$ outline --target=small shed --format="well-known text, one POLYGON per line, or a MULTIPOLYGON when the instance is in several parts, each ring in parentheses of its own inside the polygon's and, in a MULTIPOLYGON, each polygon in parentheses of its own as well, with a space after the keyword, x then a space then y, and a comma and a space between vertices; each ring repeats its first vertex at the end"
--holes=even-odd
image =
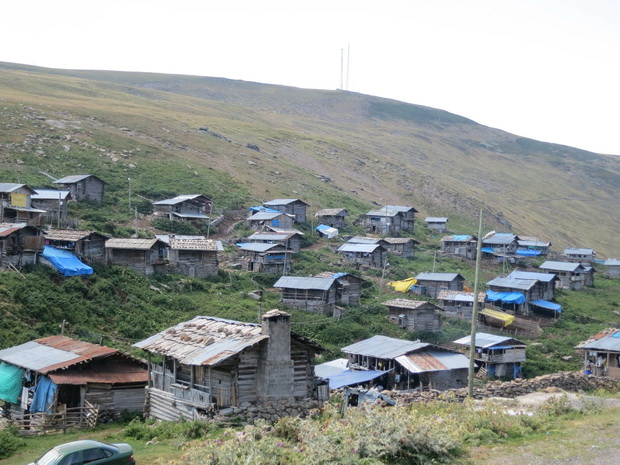
POLYGON ((46 212, 45 210, 36 208, 32 205, 32 197, 37 191, 25 184, 11 183, 0 183, 0 223, 6 222, 9 223, 25 223, 32 226, 41 226, 43 216, 46 212))
POLYGON ((43 232, 37 228, 24 223, 0 223, 0 265, 11 265, 19 268, 28 264, 35 264, 37 260, 37 254, 43 252, 44 246, 43 232))
POLYGON ((186 195, 180 195, 169 199, 153 202, 154 211, 154 215, 162 217, 171 220, 187 221, 193 223, 203 223, 208 220, 212 207, 212 200, 201 194, 188 194, 186 195))
POLYGON ((438 331, 442 328, 439 314, 442 309, 436 305, 430 302, 405 299, 400 298, 387 301, 382 304, 388 308, 388 319, 400 327, 412 331, 438 331))
POLYGON ((583 265, 591 265, 594 261, 596 257, 596 252, 591 248, 578 248, 573 247, 564 249, 563 255, 566 259, 570 261, 579 262, 583 265))
POLYGON ((398 255, 404 258, 413 258, 415 254, 415 246, 419 244, 419 242, 411 238, 402 238, 386 237, 382 239, 386 242, 384 246, 388 252, 393 254, 398 255))
POLYGON ((473 260, 476 258, 477 246, 477 237, 470 235, 447 235, 442 238, 440 242, 440 247, 442 252, 447 255, 451 255, 463 257, 467 259, 473 260))
POLYGON ((45 233, 45 244, 56 248, 70 251, 79 258, 87 261, 92 259, 96 260, 105 257, 105 244, 109 237, 94 231, 86 231, 70 229, 51 229, 43 232, 45 233))
POLYGON ((515 254, 516 250, 517 250, 519 237, 511 233, 496 233, 482 241, 482 252, 491 255, 498 255, 515 254))
POLYGON ((161 235, 156 236, 168 244, 168 260, 167 271, 193 277, 204 277, 217 275, 219 267, 218 253, 224 251, 221 241, 207 239, 203 236, 168 235, 165 241, 161 235))
POLYGON ((413 288, 414 292, 421 295, 425 295, 431 298, 436 299, 440 291, 445 290, 462 291, 463 289, 465 279, 458 273, 434 273, 420 273, 415 277, 416 283, 413 288))
POLYGON ((32 208, 46 211, 42 215, 42 224, 55 224, 59 227, 66 224, 68 217, 68 203, 71 199, 70 191, 66 190, 44 189, 36 189, 36 193, 31 195, 31 202, 32 208))
POLYGON ((156 238, 149 239, 125 238, 115 238, 107 240, 105 244, 106 254, 106 262, 109 264, 123 265, 141 274, 147 275, 151 275, 157 272, 163 272, 166 264, 165 260, 166 244, 162 241, 156 238))
POLYGON ((263 206, 292 216, 297 223, 306 223, 306 211, 309 204, 299 199, 285 198, 283 199, 276 199, 263 203, 263 206))
MULTIPOLYGON (((308 408, 308 401, 317 399, 313 361, 315 355, 323 350, 320 346, 305 338, 291 332, 290 314, 277 310, 272 310, 262 315, 261 324, 229 320, 208 316, 198 316, 191 320, 180 323, 133 345, 149 353, 149 371, 152 375, 147 389, 146 416, 153 418, 173 421, 183 418, 192 420, 206 417, 220 411, 248 404, 272 409, 283 406, 301 413, 308 408), (161 362, 155 363, 151 361, 152 354, 160 358, 161 362)), ((274 410, 275 415, 282 413, 274 410)))
MULTIPOLYGON (((471 320, 473 310, 474 296, 474 292, 447 290, 441 290, 436 298, 440 301, 440 305, 446 313, 451 313, 460 318, 467 320, 471 320)), ((485 292, 478 292, 478 308, 484 308, 484 305, 486 294, 485 292)))
POLYGON ((85 174, 83 175, 72 175, 64 177, 53 182, 55 184, 60 184, 70 191, 71 199, 79 202, 87 200, 97 202, 103 202, 105 190, 106 182, 94 175, 85 174))
POLYGON ((387 252, 385 248, 378 244, 364 244, 346 243, 338 248, 338 253, 342 254, 342 260, 358 267, 362 266, 374 268, 382 268, 387 262, 387 252))
POLYGON ((611 278, 620 278, 620 258, 611 258, 607 260, 606 260, 603 265, 607 268, 607 275, 611 278))
POLYGON ((294 217, 286 213, 264 211, 260 211, 247 218, 247 221, 250 228, 259 231, 269 227, 289 229, 293 229, 293 219, 294 217))
POLYGON ((608 376, 615 379, 620 379, 620 329, 616 328, 609 328, 597 334, 575 347, 582 352, 584 361, 584 370, 592 373, 597 376, 608 376))
POLYGON ((553 273, 557 275, 558 279, 555 284, 557 288, 572 290, 581 290, 584 286, 593 285, 593 267, 587 267, 578 262, 568 262, 552 261, 548 260, 539 266, 540 269, 547 273, 553 273))
POLYGON ((243 253, 245 265, 245 270, 266 273, 287 274, 291 271, 291 257, 292 251, 281 244, 257 243, 245 243, 238 246, 243 253))
POLYGON ((408 232, 414 232, 414 221, 417 211, 414 207, 393 205, 385 205, 379 209, 369 211, 365 216, 363 220, 364 226, 367 231, 371 233, 390 235, 391 234, 398 234, 405 231, 408 232))
POLYGON ((292 253, 299 253, 301 249, 301 242, 303 238, 303 234, 295 230, 292 231, 279 233, 280 232, 271 232, 267 231, 257 232, 246 238, 250 242, 273 244, 279 244, 283 245, 292 251, 292 253))
POLYGON ((318 211, 314 216, 318 219, 320 223, 337 229, 346 227, 346 217, 349 216, 348 211, 343 208, 331 208, 327 209, 323 209, 318 211))
POLYGON ((550 248, 552 244, 548 241, 541 240, 535 237, 525 236, 519 236, 517 243, 516 255, 527 257, 547 256, 550 248))
POLYGON ((448 221, 448 217, 426 217, 425 222, 428 228, 432 231, 441 232, 443 233, 448 231, 447 225, 448 221))
MULTIPOLYGON (((488 375, 497 377, 514 379, 522 377, 522 368, 521 364, 526 360, 526 344, 516 339, 510 337, 490 334, 489 333, 477 332, 475 338, 475 362, 481 367, 485 369, 488 375)), ((471 341, 471 336, 466 336, 453 342, 457 344, 469 349, 471 341)))
POLYGON ((349 371, 364 371, 375 370, 383 372, 374 382, 386 389, 403 390, 428 387, 439 390, 462 388, 467 385, 467 377, 469 362, 467 358, 459 352, 446 349, 427 343, 398 339, 377 335, 340 349, 347 355, 349 371))

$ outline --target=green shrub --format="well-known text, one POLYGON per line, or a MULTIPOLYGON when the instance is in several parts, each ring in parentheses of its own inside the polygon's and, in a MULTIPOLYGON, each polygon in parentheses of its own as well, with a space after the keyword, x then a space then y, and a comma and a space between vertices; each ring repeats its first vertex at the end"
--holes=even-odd
POLYGON ((17 429, 13 427, 8 427, 0 431, 0 459, 8 458, 21 448, 25 447, 26 443, 24 439, 20 438, 17 434, 17 429))

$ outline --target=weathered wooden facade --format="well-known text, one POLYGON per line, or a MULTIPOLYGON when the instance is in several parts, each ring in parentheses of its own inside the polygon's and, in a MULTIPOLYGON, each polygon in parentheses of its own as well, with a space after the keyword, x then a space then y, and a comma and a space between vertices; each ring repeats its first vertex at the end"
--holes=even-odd
POLYGON ((425 222, 428 228, 433 231, 444 233, 448 231, 447 225, 448 221, 448 217, 426 217, 425 222))
POLYGON ((126 239, 116 238, 106 240, 105 244, 106 252, 106 263, 111 264, 123 265, 138 273, 146 275, 151 275, 158 272, 164 272, 166 263, 165 258, 166 243, 156 238, 150 239, 136 239, 130 238, 126 239))
POLYGON ((500 255, 515 254, 518 246, 519 237, 511 233, 497 233, 482 240, 482 250, 483 254, 492 255, 500 255))
POLYGON ((6 349, 0 351, 0 368, 23 374, 21 382, 10 399, 5 391, 3 400, 13 404, 11 411, 18 413, 54 412, 58 409, 65 408, 82 407, 87 402, 98 406, 100 411, 120 412, 127 411, 142 411, 144 406, 147 371, 145 362, 123 354, 117 349, 76 340, 63 336, 53 336, 39 339, 6 349))
POLYGON ((537 283, 530 293, 526 295, 528 301, 540 299, 551 301, 555 298, 556 281, 559 279, 553 274, 528 271, 514 270, 506 278, 513 279, 536 280, 537 283))
POLYGON ((54 224, 59 228, 66 227, 68 220, 68 202, 72 199, 69 190, 41 189, 36 189, 36 193, 31 195, 31 202, 32 208, 46 211, 41 216, 41 224, 54 224))
POLYGON ((523 256, 548 256, 550 248, 552 244, 548 241, 541 240, 535 237, 525 236, 519 236, 519 238, 517 241, 517 245, 516 254, 523 256))
POLYGON ((440 247, 442 252, 447 255, 451 255, 463 257, 472 260, 476 259, 477 239, 475 236, 467 235, 449 235, 443 237, 440 242, 440 247))
POLYGON ((45 233, 45 244, 61 249, 70 251, 80 259, 86 261, 102 259, 105 257, 105 244, 109 237, 94 231, 85 231, 69 229, 51 229, 43 232, 45 233))
POLYGON ((411 238, 402 238, 387 237, 383 238, 385 242, 384 246, 388 252, 393 254, 398 255, 404 258, 413 258, 415 254, 415 246, 419 244, 419 242, 411 238))
POLYGON ((593 267, 584 267, 581 263, 575 262, 546 261, 538 267, 546 273, 553 273, 557 275, 556 287, 561 289, 576 290, 581 290, 583 287, 588 285, 593 286, 593 267))
POLYGON ((596 257, 596 252, 591 248, 576 248, 573 247, 564 249, 563 254, 563 258, 567 260, 567 261, 578 262, 585 266, 593 264, 596 257))
POLYGON ((616 379, 620 379, 620 329, 616 328, 608 328, 575 347, 583 354, 584 370, 598 376, 608 376, 616 379))
POLYGON ((379 209, 370 211, 364 216, 363 223, 366 230, 371 233, 388 235, 414 231, 414 223, 416 208, 406 206, 386 205, 379 209))
POLYGON ((348 211, 343 208, 330 208, 328 209, 323 209, 318 211, 315 215, 319 222, 328 226, 336 228, 346 228, 346 217, 349 216, 348 211))
MULTIPOLYGON (((522 342, 510 337, 495 335, 481 332, 477 332, 475 338, 475 362, 480 367, 484 367, 488 375, 503 378, 508 378, 513 379, 522 377, 522 368, 521 364, 526 360, 526 345, 522 342)), ((470 335, 454 341, 454 343, 469 349, 471 340, 470 335)))
POLYGON ((204 316, 200 316, 172 327, 134 345, 151 354, 163 357, 163 363, 155 365, 149 362, 151 376, 147 389, 146 416, 164 420, 197 419, 225 409, 234 408, 247 403, 258 405, 268 402, 314 398, 316 393, 313 358, 322 348, 309 340, 291 332, 290 315, 278 310, 272 310, 263 315, 261 324, 247 323, 204 316))
POLYGON ((306 211, 309 205, 301 200, 297 199, 276 199, 263 203, 263 206, 292 216, 297 223, 305 223, 307 218, 306 211))
MULTIPOLYGON (((474 292, 446 290, 441 290, 436 298, 440 301, 440 305, 447 314, 454 314, 454 316, 467 320, 471 320, 473 310, 474 296, 474 292)), ((486 294, 483 292, 478 292, 478 308, 480 309, 484 308, 486 294)))
POLYGON ((467 385, 467 377, 469 362, 467 358, 459 352, 446 349, 427 343, 402 340, 378 335, 340 349, 347 355, 349 371, 377 371, 379 376, 372 383, 380 385, 385 389, 404 390, 419 388, 430 388, 440 390, 461 388, 467 385))
POLYGON ((441 328, 441 322, 439 314, 442 309, 431 302, 406 299, 394 299, 382 303, 388 308, 388 319, 400 327, 410 331, 439 331, 441 328))
POLYGON ((292 251, 281 244, 257 243, 247 243, 240 246, 239 249, 243 254, 244 268, 248 271, 267 273, 288 274, 291 270, 291 257, 292 251))
POLYGON ((103 202, 104 198, 106 182, 94 175, 86 174, 84 175, 72 175, 64 177, 53 182, 55 184, 60 184, 65 186, 69 191, 72 199, 79 202, 84 201, 103 202))
POLYGON ((302 233, 296 231, 279 233, 278 232, 262 231, 253 234, 246 239, 250 242, 272 244, 280 244, 286 247, 292 251, 292 253, 299 253, 301 249, 301 242, 303 237, 302 233))
POLYGON ((338 248, 337 252, 341 254, 343 261, 358 267, 382 268, 387 262, 387 252, 385 248, 378 244, 364 244, 346 243, 338 248))
MULTIPOLYGON (((168 235, 167 240, 164 240, 168 245, 168 264, 165 270, 168 272, 181 274, 192 277, 203 277, 217 275, 219 267, 218 253, 224 251, 221 241, 207 239, 203 236, 192 236, 168 235)), ((156 237, 163 240, 161 236, 156 237)))
POLYGON ((415 277, 416 283, 413 288, 414 293, 427 296, 431 298, 436 299, 440 291, 445 290, 462 291, 463 289, 465 279, 458 273, 420 273, 415 277))
POLYGON ((0 223, 0 265, 9 266, 13 266, 20 268, 25 265, 36 263, 38 254, 42 252, 44 247, 44 240, 42 231, 35 227, 27 225, 26 223, 0 223))
POLYGON ((607 275, 611 278, 616 278, 616 279, 620 278, 620 258, 611 258, 607 260, 602 264, 606 267, 607 271, 607 275))
POLYGON ((212 208, 212 199, 200 194, 189 194, 182 195, 169 199, 153 202, 154 216, 162 217, 174 221, 186 221, 198 224, 208 221, 212 208))
POLYGON ((37 191, 25 184, 7 183, 0 183, 0 223, 26 223, 32 226, 42 226, 43 216, 46 212, 45 210, 36 208, 32 205, 32 195, 36 194, 37 191))
POLYGON ((293 216, 285 213, 277 212, 260 211, 247 218, 248 226, 252 229, 259 231, 266 229, 270 227, 288 229, 293 229, 293 216))

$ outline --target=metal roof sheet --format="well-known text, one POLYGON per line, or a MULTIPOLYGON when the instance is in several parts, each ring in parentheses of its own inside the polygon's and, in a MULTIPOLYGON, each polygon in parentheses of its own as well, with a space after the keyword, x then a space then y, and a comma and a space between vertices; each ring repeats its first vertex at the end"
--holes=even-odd
POLYGON ((65 200, 70 193, 68 190, 43 189, 42 189, 36 189, 36 194, 32 194, 31 197, 32 200, 65 200))
POLYGON ((187 194, 185 195, 180 195, 173 198, 166 199, 159 201, 153 202, 153 205, 175 205, 189 200, 193 200, 197 198, 202 197, 209 200, 207 197, 201 194, 187 194))
POLYGON ((580 263, 574 262, 546 261, 538 267, 541 269, 556 271, 567 271, 574 272, 583 267, 580 263))
MULTIPOLYGON (((472 292, 449 290, 441 290, 437 297, 438 300, 442 300, 460 302, 473 302, 474 298, 474 293, 472 292)), ((478 302, 484 302, 486 296, 486 292, 478 292, 478 302)))
POLYGON ((105 244, 105 248, 116 249, 150 250, 157 242, 162 242, 156 238, 149 239, 127 238, 114 238, 112 239, 108 239, 105 244))
POLYGON ((370 338, 342 348, 341 351, 345 353, 369 356, 385 359, 392 359, 397 357, 420 349, 430 345, 426 343, 417 342, 392 338, 379 335, 370 338))
POLYGON ((607 266, 620 266, 620 259, 618 258, 609 258, 611 259, 606 260, 603 264, 607 266))
POLYGON ((419 242, 411 238, 402 238, 386 237, 382 239, 390 245, 403 244, 405 244, 411 242, 415 244, 419 244, 419 242))
POLYGON ((264 241, 280 241, 287 240, 295 234, 290 233, 278 233, 262 232, 258 232, 253 234, 248 237, 249 240, 264 241))
POLYGON ((273 249, 276 251, 283 253, 288 252, 287 248, 281 244, 263 243, 245 243, 238 248, 241 250, 255 252, 267 252, 273 249))
POLYGON ((493 286, 511 289, 528 290, 537 284, 537 279, 522 279, 506 277, 497 277, 486 283, 489 286, 493 286))
POLYGON ((421 351, 411 354, 399 356, 395 360, 411 373, 418 373, 440 371, 444 371, 454 369, 463 369, 469 367, 469 359, 461 353, 449 351, 421 351))
POLYGON ((348 212, 346 209, 342 208, 331 208, 327 209, 318 210, 314 217, 329 216, 348 216, 348 212))
POLYGON ((374 252, 378 248, 383 246, 376 244, 362 244, 346 243, 341 246, 338 249, 339 252, 351 252, 370 253, 374 252))
POLYGON ((287 205, 291 203, 298 202, 308 205, 308 204, 298 199, 290 198, 284 198, 280 199, 274 199, 267 202, 264 202, 263 205, 268 206, 272 206, 287 205))
POLYGON ((521 238, 517 241, 517 242, 519 246, 532 247, 548 247, 552 244, 551 243, 546 241, 541 241, 534 238, 532 240, 521 238))
POLYGON ((420 273, 415 277, 418 281, 422 280, 427 281, 433 281, 448 282, 452 281, 458 277, 464 278, 457 273, 420 273))
POLYGON ((5 237, 13 233, 29 226, 27 223, 0 223, 0 237, 5 237))
POLYGON ((564 249, 564 254, 567 255, 591 255, 595 254, 594 250, 590 248, 568 248, 564 249))
POLYGON ((329 385, 330 389, 337 389, 346 386, 358 385, 375 379, 387 373, 389 371, 365 370, 346 370, 340 374, 329 376, 329 385))
POLYGON ((505 245, 510 244, 519 239, 517 236, 511 233, 496 233, 496 234, 486 239, 483 239, 483 244, 498 245, 505 245))
POLYGON ((31 188, 25 184, 13 183, 0 183, 0 192, 5 193, 9 193, 14 191, 22 187, 28 187, 29 189, 33 189, 31 188))
POLYGON ((209 219, 209 216, 204 214, 198 213, 186 213, 174 212, 170 212, 171 215, 181 218, 202 219, 209 219))
POLYGON ((258 212, 248 218, 249 221, 259 221, 270 220, 278 217, 282 215, 284 215, 284 213, 280 212, 258 212))
POLYGON ((102 182, 106 184, 108 184, 100 178, 94 175, 86 174, 82 175, 72 175, 64 177, 55 181, 53 181, 53 183, 64 184, 70 184, 78 182, 85 179, 89 177, 93 177, 98 179, 102 182))
POLYGON ((278 279, 278 280, 273 287, 278 288, 303 289, 321 290, 324 291, 329 290, 333 285, 336 280, 334 278, 324 277, 305 277, 283 276, 278 279))
POLYGON ((347 243, 356 244, 375 244, 379 243, 382 239, 378 238, 368 237, 361 237, 358 236, 350 238, 347 242, 347 243))
POLYGON ((444 223, 448 222, 448 218, 446 217, 426 217, 425 220, 425 222, 430 223, 444 223))
MULTIPOLYGON (((510 341, 515 341, 510 345, 515 346, 525 346, 525 344, 513 338, 509 337, 480 332, 476 333, 475 343, 476 347, 487 348, 498 344, 507 345, 506 343, 510 341)), ((452 342, 462 345, 469 345, 471 337, 469 335, 452 342)))
POLYGON ((382 305, 390 307, 394 307, 406 309, 415 309, 426 304, 436 306, 430 302, 425 301, 396 298, 398 299, 393 299, 382 303, 382 305))
POLYGON ((73 385, 84 385, 88 383, 114 384, 137 383, 147 384, 148 375, 145 363, 128 358, 122 359, 118 357, 112 357, 101 360, 99 363, 91 363, 87 371, 79 367, 72 367, 54 372, 48 375, 56 384, 73 385))
POLYGON ((581 343, 576 347, 579 348, 606 351, 616 351, 620 352, 620 329, 616 328, 608 328, 591 337, 586 341, 581 343))
POLYGON ((557 279, 556 275, 548 273, 533 272, 517 270, 513 270, 508 277, 509 278, 534 280, 536 280, 543 282, 550 282, 557 279))
POLYGON ((340 358, 334 360, 317 365, 314 367, 315 371, 315 375, 320 378, 326 378, 340 374, 347 370, 348 359, 344 358, 340 358))

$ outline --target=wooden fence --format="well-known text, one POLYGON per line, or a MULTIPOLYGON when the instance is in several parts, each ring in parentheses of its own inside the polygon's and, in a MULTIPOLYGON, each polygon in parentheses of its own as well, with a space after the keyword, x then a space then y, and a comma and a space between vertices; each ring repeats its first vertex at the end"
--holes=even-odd
POLYGON ((44 413, 24 414, 18 417, 14 416, 11 420, 12 425, 16 426, 20 435, 33 435, 57 432, 65 432, 70 429, 80 429, 91 428, 96 425, 99 411, 98 407, 91 404, 86 400, 83 407, 69 408, 64 408, 58 412, 50 414, 44 413))

